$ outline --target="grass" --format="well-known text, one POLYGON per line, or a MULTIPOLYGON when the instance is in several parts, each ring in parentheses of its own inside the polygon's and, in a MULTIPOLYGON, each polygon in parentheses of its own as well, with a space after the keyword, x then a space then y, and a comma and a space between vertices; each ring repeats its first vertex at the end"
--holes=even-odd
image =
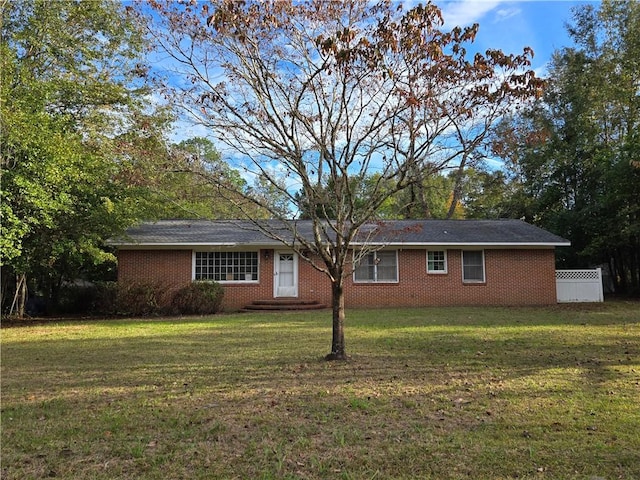
POLYGON ((235 479, 322 479, 640 479, 640 303, 614 302, 605 304, 543 308, 445 308, 348 311, 346 337, 352 359, 347 362, 323 362, 330 345, 330 312, 223 315, 203 318, 57 322, 2 329, 2 414, 1 477, 6 480, 52 477, 74 479, 235 479))

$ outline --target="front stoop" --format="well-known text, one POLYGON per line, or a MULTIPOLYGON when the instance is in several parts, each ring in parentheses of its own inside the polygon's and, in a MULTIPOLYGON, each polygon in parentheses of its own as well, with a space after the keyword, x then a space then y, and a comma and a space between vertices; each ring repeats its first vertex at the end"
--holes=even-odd
POLYGON ((316 300, 302 300, 295 298, 280 298, 282 299, 264 300, 257 300, 239 310, 244 312, 267 311, 281 311, 304 310, 310 310, 325 309, 327 307, 316 300))

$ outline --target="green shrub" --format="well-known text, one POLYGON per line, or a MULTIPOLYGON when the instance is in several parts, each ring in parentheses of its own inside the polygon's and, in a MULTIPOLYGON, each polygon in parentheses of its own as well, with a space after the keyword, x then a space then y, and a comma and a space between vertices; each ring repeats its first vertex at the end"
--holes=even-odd
POLYGON ((175 293, 172 300, 172 312, 176 314, 208 314, 217 313, 221 307, 224 292, 223 288, 219 283, 207 281, 196 281, 182 288, 175 293))
POLYGON ((116 302, 116 310, 118 314, 134 316, 146 316, 159 315, 165 313, 167 303, 168 305, 167 296, 169 295, 167 286, 155 283, 134 282, 136 283, 119 283, 118 288, 116 302))
POLYGON ((55 313, 61 314, 110 315, 115 313, 116 309, 116 298, 118 290, 118 286, 116 282, 99 282, 99 283, 83 285, 69 284, 60 288, 56 300, 54 309, 55 313))
POLYGON ((166 285, 155 283, 136 282, 132 283, 112 282, 104 282, 88 285, 66 285, 60 289, 55 308, 55 312, 59 314, 88 315, 103 315, 150 316, 168 314, 207 314, 216 313, 220 310, 224 292, 220 284, 213 282, 198 281, 190 284, 173 293, 171 289, 166 285))

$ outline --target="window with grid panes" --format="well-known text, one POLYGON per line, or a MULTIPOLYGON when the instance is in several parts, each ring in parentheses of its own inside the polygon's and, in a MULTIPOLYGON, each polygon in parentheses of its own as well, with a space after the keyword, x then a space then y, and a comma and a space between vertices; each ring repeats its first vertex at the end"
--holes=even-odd
POLYGON ((446 255, 446 251, 427 251, 427 269, 428 273, 447 273, 446 255))
POLYGON ((258 281, 258 252, 195 252, 195 280, 211 280, 221 282, 237 282, 258 281))

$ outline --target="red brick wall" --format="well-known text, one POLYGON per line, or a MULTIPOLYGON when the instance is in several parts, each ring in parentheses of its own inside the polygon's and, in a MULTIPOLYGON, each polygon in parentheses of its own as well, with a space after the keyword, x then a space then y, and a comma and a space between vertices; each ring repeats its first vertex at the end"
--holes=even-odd
MULTIPOLYGON (((553 249, 535 250, 485 250, 485 282, 481 284, 467 284, 462 281, 461 250, 447 250, 447 274, 428 274, 426 270, 426 250, 405 249, 398 252, 399 282, 378 284, 353 283, 351 275, 345 280, 346 307, 461 305, 543 305, 556 303, 555 274, 555 257, 553 249)), ((192 252, 188 250, 120 250, 118 254, 118 277, 120 281, 138 281, 159 282, 176 286, 188 283, 192 278, 192 252)), ((273 298, 273 250, 261 250, 259 257, 259 283, 224 284, 225 292, 223 307, 228 310, 238 309, 254 301, 273 298)), ((328 278, 300 259, 298 298, 305 300, 317 300, 331 306, 331 290, 328 278)))
POLYGON ((190 282, 192 278, 192 250, 121 250, 117 252, 118 262, 118 281, 129 282, 157 283, 169 286, 181 286, 190 282))
POLYGON ((555 270, 555 256, 553 250, 485 250, 485 283, 463 283, 462 276, 461 250, 447 250, 447 274, 427 273, 425 250, 404 250, 398 252, 399 274, 400 283, 378 284, 353 284, 349 278, 347 287, 346 302, 347 306, 365 306, 375 304, 381 306, 471 305, 543 305, 556 303, 555 270))

